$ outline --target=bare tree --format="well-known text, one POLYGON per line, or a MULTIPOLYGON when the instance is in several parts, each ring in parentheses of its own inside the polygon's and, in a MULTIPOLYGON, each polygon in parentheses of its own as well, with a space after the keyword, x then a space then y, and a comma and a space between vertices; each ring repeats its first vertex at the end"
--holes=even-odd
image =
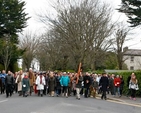
POLYGON ((23 70, 29 69, 31 67, 31 63, 32 61, 35 57, 37 48, 38 48, 40 42, 38 41, 40 41, 37 35, 35 34, 31 34, 33 33, 30 32, 26 33, 26 34, 21 37, 23 38, 20 38, 19 47, 24 50, 25 50, 25 51, 22 57, 23 61, 23 70))
POLYGON ((123 23, 122 23, 118 25, 117 24, 117 28, 115 32, 115 38, 116 46, 115 50, 117 55, 118 69, 122 69, 123 68, 123 64, 126 59, 123 59, 124 52, 125 52, 127 51, 123 51, 123 47, 125 42, 131 39, 127 37, 129 35, 130 29, 129 28, 125 26, 123 28, 123 23))
POLYGON ((83 0, 80 2, 81 1, 77 2, 76 1, 72 2, 68 2, 63 5, 61 4, 64 2, 58 2, 56 10, 57 12, 57 16, 55 19, 51 18, 47 15, 40 15, 40 20, 47 25, 51 24, 51 28, 54 34, 53 33, 54 40, 53 38, 54 44, 60 43, 59 44, 59 46, 54 46, 56 51, 60 51, 61 56, 63 56, 62 59, 69 60, 68 62, 73 61, 73 64, 76 68, 80 61, 81 62, 85 65, 89 66, 92 64, 91 68, 95 70, 95 62, 103 58, 98 56, 102 51, 106 51, 110 46, 112 43, 113 39, 109 38, 113 30, 114 26, 111 22, 110 24, 111 11, 107 4, 100 4, 99 0, 83 0))

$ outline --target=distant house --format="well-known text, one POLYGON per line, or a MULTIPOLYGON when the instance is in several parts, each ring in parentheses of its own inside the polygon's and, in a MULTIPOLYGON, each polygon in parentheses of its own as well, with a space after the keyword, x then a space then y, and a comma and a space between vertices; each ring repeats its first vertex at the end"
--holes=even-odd
POLYGON ((128 70, 141 70, 141 50, 137 49, 129 49, 127 47, 124 53, 124 57, 123 55, 124 62, 127 66, 128 70))

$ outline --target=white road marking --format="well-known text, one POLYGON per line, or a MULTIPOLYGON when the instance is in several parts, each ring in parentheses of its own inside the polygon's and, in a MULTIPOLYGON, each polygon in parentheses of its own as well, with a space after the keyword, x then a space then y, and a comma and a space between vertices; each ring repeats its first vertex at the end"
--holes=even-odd
POLYGON ((1 100, 0 103, 2 103, 8 101, 7 99, 5 100, 1 100))

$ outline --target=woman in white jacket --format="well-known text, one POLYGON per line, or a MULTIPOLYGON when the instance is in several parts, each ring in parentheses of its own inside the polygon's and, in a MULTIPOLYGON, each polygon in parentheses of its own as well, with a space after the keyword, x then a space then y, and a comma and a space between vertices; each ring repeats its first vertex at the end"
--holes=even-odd
POLYGON ((38 92, 38 96, 41 96, 39 95, 43 96, 43 92, 45 83, 45 79, 42 73, 39 73, 41 74, 37 77, 36 82, 38 92))
POLYGON ((18 85, 18 91, 20 97, 22 94, 22 80, 24 76, 23 72, 24 71, 20 70, 17 76, 15 83, 19 84, 18 85))

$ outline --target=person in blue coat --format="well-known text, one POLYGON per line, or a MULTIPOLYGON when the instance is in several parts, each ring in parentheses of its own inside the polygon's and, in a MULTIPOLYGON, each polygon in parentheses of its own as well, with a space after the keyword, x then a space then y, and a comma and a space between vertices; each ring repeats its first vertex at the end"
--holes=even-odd
POLYGON ((70 79, 66 72, 64 72, 60 80, 60 83, 63 88, 62 96, 63 95, 67 96, 65 97, 68 98, 68 87, 70 80, 70 79))
POLYGON ((6 73, 4 69, 0 75, 1 83, 1 87, 0 85, 1 89, 1 94, 4 94, 5 90, 5 81, 6 73))

